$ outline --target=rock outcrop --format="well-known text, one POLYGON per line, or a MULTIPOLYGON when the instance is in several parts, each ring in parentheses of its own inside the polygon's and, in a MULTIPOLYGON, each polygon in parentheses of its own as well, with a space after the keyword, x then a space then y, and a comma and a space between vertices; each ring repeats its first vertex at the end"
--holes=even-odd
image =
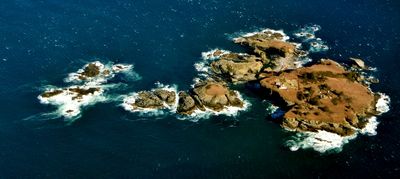
POLYGON ((99 61, 95 61, 87 64, 81 69, 80 68, 77 72, 71 73, 68 76, 65 80, 67 82, 73 82, 77 83, 86 82, 94 82, 98 84, 104 83, 109 79, 115 76, 116 73, 128 72, 129 70, 133 68, 133 66, 131 65, 121 64, 117 64, 111 65, 110 63, 108 64, 104 64, 99 61))
POLYGON ((63 117, 71 118, 80 115, 81 107, 86 106, 96 101, 101 101, 102 99, 101 97, 104 91, 101 87, 97 86, 86 86, 73 86, 62 88, 57 88, 49 89, 43 93, 37 96, 41 103, 46 104, 51 104, 58 105, 59 111, 63 117))
POLYGON ((84 96, 91 95, 97 92, 101 92, 102 90, 98 87, 87 87, 83 86, 83 87, 76 86, 72 86, 72 87, 57 89, 52 89, 41 94, 40 97, 45 98, 51 98, 60 95, 64 93, 68 94, 72 96, 72 100, 78 99, 82 99, 84 96))
POLYGON ((187 115, 193 113, 195 109, 197 109, 196 103, 195 102, 193 98, 186 92, 182 91, 180 92, 179 93, 179 99, 178 103, 177 112, 181 114, 185 114, 187 115))
POLYGON ((241 37, 235 38, 234 42, 250 48, 253 50, 253 54, 240 53, 236 53, 220 50, 215 50, 207 54, 206 58, 213 58, 217 60, 211 62, 210 66, 213 73, 232 83, 253 81, 258 79, 258 74, 262 71, 274 71, 276 72, 290 69, 294 69, 298 67, 300 62, 300 58, 307 55, 306 52, 299 49, 297 44, 285 41, 286 39, 284 35, 276 31, 265 30, 264 31, 241 37))
POLYGON ((361 78, 357 73, 345 70, 341 65, 331 60, 322 60, 319 64, 287 71, 277 72, 268 72, 260 76, 266 77, 260 81, 261 85, 280 97, 288 104, 288 110, 283 117, 282 126, 289 129, 300 131, 312 131, 323 130, 336 133, 344 136, 353 134, 356 130, 364 127, 366 123, 366 118, 375 114, 376 97, 367 86, 365 86, 360 82, 361 78))
POLYGON ((200 104, 200 108, 202 108, 202 106, 209 108, 216 111, 220 111, 226 106, 234 106, 241 107, 243 106, 243 102, 239 99, 237 93, 234 91, 229 89, 225 84, 216 82, 204 82, 202 83, 196 84, 193 90, 193 94, 194 98, 200 104))
POLYGON ((232 53, 228 53, 230 54, 225 54, 220 57, 219 60, 212 62, 210 66, 213 72, 221 76, 229 81, 234 83, 239 82, 243 82, 252 81, 257 79, 256 75, 260 72, 263 67, 263 63, 260 58, 253 55, 242 54, 232 53))
POLYGON ((365 64, 365 63, 362 59, 356 58, 351 58, 349 59, 353 62, 353 66, 354 66, 356 67, 364 70, 368 68, 365 64))
POLYGON ((179 95, 178 110, 177 108, 178 113, 185 114, 191 114, 195 109, 203 110, 210 109, 216 111, 220 111, 229 106, 243 107, 243 102, 235 91, 229 89, 224 83, 212 81, 204 81, 206 82, 201 82, 195 85, 193 89, 190 90, 190 93, 184 92, 180 92, 179 95))
POLYGON ((89 63, 84 69, 82 73, 80 73, 82 78, 87 77, 94 77, 100 74, 100 65, 99 65, 95 63, 89 63))
POLYGON ((155 89, 157 90, 149 91, 143 91, 139 92, 135 98, 134 102, 129 105, 131 105, 133 109, 138 108, 142 108, 159 109, 164 108, 167 106, 171 106, 175 104, 176 95, 175 92, 161 89, 155 89))
POLYGON ((265 65, 269 65, 269 71, 280 71, 290 69, 294 69, 297 67, 296 62, 300 56, 307 55, 304 51, 298 49, 297 45, 293 43, 285 41, 284 36, 280 33, 275 32, 266 30, 268 31, 263 31, 249 36, 241 37, 234 39, 234 42, 251 48, 256 55, 260 57, 265 65))

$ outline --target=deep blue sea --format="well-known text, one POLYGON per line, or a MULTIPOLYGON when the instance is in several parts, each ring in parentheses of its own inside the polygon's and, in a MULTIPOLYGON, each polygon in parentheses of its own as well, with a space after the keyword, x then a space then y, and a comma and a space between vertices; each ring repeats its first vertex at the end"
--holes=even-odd
POLYGON ((400 176, 400 123, 399 118, 400 112, 400 1, 396 0, 251 0, 173 0, 167 1, 153 0, 1 0, 0 8, 0 178, 338 178, 386 178, 400 176), (330 50, 315 58, 327 57, 344 62, 350 57, 361 57, 369 65, 379 69, 373 74, 381 80, 379 84, 371 86, 373 90, 383 92, 391 97, 391 111, 379 117, 378 135, 372 137, 360 136, 344 146, 342 152, 322 154, 311 150, 290 151, 284 144, 291 134, 285 131, 277 124, 267 120, 267 113, 261 101, 254 94, 248 93, 243 94, 252 104, 251 108, 235 117, 217 116, 195 122, 179 120, 173 115, 150 117, 128 112, 119 106, 121 101, 116 100, 95 104, 84 109, 80 118, 70 125, 63 124, 62 119, 44 120, 23 120, 55 109, 51 106, 40 104, 37 98, 45 85, 65 86, 63 79, 70 73, 80 68, 86 63, 95 59, 107 62, 134 64, 134 71, 141 76, 141 80, 132 80, 121 77, 118 81, 127 85, 118 92, 125 93, 154 88, 154 83, 159 81, 165 84, 176 84, 180 90, 188 89, 197 73, 192 65, 201 59, 201 53, 217 47, 233 50, 242 50, 228 38, 237 32, 250 32, 260 28, 281 29, 288 33, 309 24, 317 24, 323 28, 317 34, 329 44, 330 50))

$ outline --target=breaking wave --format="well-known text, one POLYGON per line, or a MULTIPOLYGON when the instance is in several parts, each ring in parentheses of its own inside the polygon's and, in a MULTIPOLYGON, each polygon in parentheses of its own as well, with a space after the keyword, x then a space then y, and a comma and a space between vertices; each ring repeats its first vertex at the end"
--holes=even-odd
POLYGON ((26 119, 33 120, 31 119, 40 120, 41 117, 44 120, 60 118, 64 118, 68 122, 72 122, 80 118, 83 109, 101 102, 113 101, 115 98, 106 93, 113 88, 119 88, 123 87, 121 83, 108 83, 108 80, 114 77, 118 73, 130 75, 133 81, 140 80, 141 78, 137 73, 133 71, 133 65, 125 64, 114 64, 110 62, 106 64, 104 64, 99 61, 94 61, 85 65, 76 72, 68 74, 68 77, 63 80, 67 83, 74 83, 70 86, 61 88, 52 86, 45 87, 42 94, 37 97, 40 103, 55 106, 56 110, 52 112, 35 115, 26 119), (90 76, 85 75, 85 69, 90 66, 96 69, 90 76))
POLYGON ((389 111, 390 109, 390 101, 391 101, 389 96, 383 93, 377 93, 381 96, 380 97, 377 101, 376 108, 377 111, 382 114, 383 113, 385 113, 389 111))
POLYGON ((321 26, 317 25, 313 24, 315 25, 309 25, 302 28, 301 28, 293 33, 293 36, 300 40, 301 40, 302 43, 309 47, 308 51, 312 53, 323 52, 330 50, 327 44, 327 43, 320 38, 316 37, 316 32, 320 30, 321 30, 321 26))
POLYGON ((343 137, 337 134, 321 130, 317 132, 298 132, 292 139, 287 141, 286 144, 289 148, 292 151, 296 151, 300 149, 308 149, 310 148, 318 152, 323 153, 329 151, 341 152, 343 145, 347 143, 351 140, 357 137, 356 136, 356 135, 351 136, 343 137))
POLYGON ((231 40, 235 40, 239 38, 245 37, 249 37, 260 33, 277 34, 280 34, 282 38, 283 39, 279 39, 283 41, 287 41, 291 38, 282 30, 276 30, 268 28, 261 28, 256 30, 252 32, 237 32, 233 34, 230 35, 228 34, 229 39, 231 40))

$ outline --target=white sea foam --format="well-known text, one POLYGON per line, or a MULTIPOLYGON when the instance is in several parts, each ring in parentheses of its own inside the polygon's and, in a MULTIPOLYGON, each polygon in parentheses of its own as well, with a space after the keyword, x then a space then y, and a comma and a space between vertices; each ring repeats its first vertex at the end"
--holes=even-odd
POLYGON ((327 44, 326 46, 326 42, 323 41, 319 38, 316 39, 311 41, 310 40, 309 45, 310 45, 309 52, 313 52, 314 53, 319 52, 323 52, 329 50, 329 48, 327 44))
POLYGON ((140 79, 140 76, 136 73, 132 71, 133 67, 133 65, 129 64, 116 64, 110 63, 104 64, 99 61, 95 61, 89 63, 85 65, 80 69, 76 72, 70 73, 67 78, 66 77, 64 81, 70 83, 68 82, 79 83, 83 82, 87 83, 89 82, 93 84, 101 84, 105 83, 110 79, 114 77, 116 73, 124 73, 128 75, 132 75, 136 79, 140 79), (88 77, 81 74, 83 73, 85 68, 89 66, 91 64, 93 64, 99 68, 99 75, 98 75, 94 77, 88 77))
POLYGON ((222 56, 233 52, 227 51, 229 50, 217 49, 213 49, 211 50, 206 52, 202 52, 202 59, 205 60, 214 60, 218 59, 222 56))
POLYGON ((202 79, 204 80, 208 78, 212 72, 210 66, 211 62, 218 59, 222 56, 226 54, 232 53, 232 52, 225 50, 219 49, 215 48, 217 49, 213 49, 206 52, 202 52, 202 60, 199 61, 194 64, 194 67, 198 73, 197 78, 198 80, 202 79))
POLYGON ((316 37, 316 35, 315 33, 320 30, 321 30, 321 26, 317 25, 309 25, 302 28, 301 28, 293 33, 294 36, 302 41, 302 43, 307 44, 308 44, 309 48, 308 51, 313 53, 322 52, 329 50, 329 47, 325 41, 324 41, 320 38, 316 37))
POLYGON ((122 72, 126 72, 132 69, 133 67, 133 65, 129 64, 114 64, 116 65, 112 65, 111 68, 113 72, 118 73, 122 72))
POLYGON ((140 117, 141 116, 160 116, 165 114, 163 110, 159 109, 147 108, 138 108, 140 107, 133 108, 132 104, 136 102, 135 101, 137 98, 137 94, 139 93, 133 93, 129 95, 124 97, 123 102, 121 105, 124 109, 133 113, 138 113, 140 117))
POLYGON ((341 151, 344 144, 348 143, 348 142, 356 137, 356 135, 349 136, 343 137, 337 134, 321 130, 317 132, 300 132, 296 134, 297 135, 293 137, 293 139, 287 141, 286 144, 288 146, 291 151, 296 151, 300 149, 312 149, 321 153, 323 153, 329 151, 339 152, 341 151))
POLYGON ((376 106, 376 110, 380 113, 385 113, 389 111, 390 109, 390 97, 388 95, 381 93, 377 93, 381 96, 380 97, 377 102, 376 106))
POLYGON ((215 60, 219 59, 222 56, 231 53, 230 51, 219 49, 213 49, 211 50, 206 52, 202 52, 202 60, 195 63, 194 66, 197 72, 199 72, 199 76, 207 77, 211 72, 210 63, 215 60))
POLYGON ((303 40, 304 41, 306 41, 311 40, 316 38, 315 33, 321 29, 321 26, 317 25, 308 25, 310 26, 306 26, 293 33, 294 36, 303 40))
POLYGON ((366 125, 363 129, 359 130, 360 134, 364 135, 373 136, 377 135, 377 129, 379 122, 377 121, 377 117, 375 116, 368 118, 368 123, 366 125))
POLYGON ((266 29, 260 29, 256 31, 252 32, 244 33, 242 32, 235 35, 236 37, 231 38, 235 41, 240 39, 241 38, 246 37, 250 37, 261 33, 270 34, 278 34, 282 35, 282 39, 276 39, 278 40, 287 41, 291 38, 286 34, 285 34, 283 30, 276 30, 268 28, 264 28, 266 29))
POLYGON ((44 94, 51 92, 57 91, 61 91, 60 93, 48 96, 44 95, 39 95, 38 98, 41 103, 56 106, 57 110, 53 112, 44 114, 38 116, 50 117, 53 119, 63 117, 67 120, 71 122, 77 119, 81 116, 82 110, 85 107, 93 105, 99 102, 109 101, 114 99, 105 96, 105 90, 108 89, 117 88, 115 87, 121 88, 121 83, 115 83, 109 84, 105 82, 115 76, 116 73, 120 73, 131 74, 135 75, 135 80, 140 79, 140 76, 136 74, 133 70, 133 65, 125 64, 114 64, 112 63, 104 64, 99 61, 95 61, 87 64, 83 66, 83 68, 74 73, 70 73, 64 82, 73 82, 75 85, 63 88, 59 88, 52 86, 46 87, 44 94), (84 69, 90 64, 95 65, 99 70, 99 75, 94 77, 90 77, 82 76, 84 69), (93 93, 85 94, 79 94, 79 92, 74 92, 73 89, 81 89, 86 90, 90 88, 95 89, 93 93))
MULTIPOLYGON (((205 80, 208 79, 208 78, 212 72, 210 65, 212 62, 219 59, 224 55, 228 54, 233 53, 233 52, 226 50, 216 48, 206 52, 202 52, 202 60, 199 61, 194 64, 194 66, 197 72, 199 72, 197 76, 197 79, 201 79, 205 80)), ((243 53, 234 53, 242 56, 246 56, 249 54, 243 53)))
POLYGON ((97 86, 72 86, 65 88, 49 89, 45 92, 52 92, 56 90, 61 90, 62 92, 53 96, 48 97, 44 97, 40 95, 38 97, 39 101, 43 104, 48 104, 53 105, 57 107, 57 111, 55 113, 60 117, 64 117, 67 119, 71 119, 75 118, 81 114, 82 108, 91 105, 101 102, 106 100, 106 97, 103 95, 104 91, 103 89, 97 86), (79 93, 69 90, 72 89, 76 89, 78 88, 83 89, 96 88, 99 90, 92 93, 88 94, 79 96, 79 93))

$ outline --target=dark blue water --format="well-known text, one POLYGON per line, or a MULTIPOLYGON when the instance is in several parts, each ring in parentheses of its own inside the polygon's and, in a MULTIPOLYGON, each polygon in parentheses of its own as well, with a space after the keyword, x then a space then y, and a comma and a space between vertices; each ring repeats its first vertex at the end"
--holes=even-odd
POLYGON ((2 0, 0 7, 0 178, 92 178, 96 177, 141 178, 223 178, 334 177, 374 177, 386 178, 400 175, 400 143, 398 139, 400 132, 399 109, 400 91, 400 2, 396 0, 344 0, 336 1, 276 0, 267 1, 213 0, 130 1, 126 0, 109 1, 93 0, 2 0), (332 50, 321 56, 343 61, 352 56, 362 57, 370 65, 378 68, 376 75, 382 81, 372 89, 383 92, 391 97, 391 111, 379 117, 378 135, 373 137, 360 137, 346 145, 341 153, 322 154, 309 150, 291 152, 282 144, 290 136, 276 124, 266 120, 265 106, 251 94, 245 94, 253 104, 252 109, 234 118, 239 121, 232 127, 227 117, 216 117, 196 123, 178 120, 173 116, 157 118, 142 117, 126 112, 115 102, 100 103, 86 109, 80 119, 71 125, 61 125, 56 121, 23 121, 29 116, 52 110, 50 106, 41 105, 36 98, 44 85, 64 85, 62 79, 70 72, 76 71, 86 62, 96 58, 109 61, 135 64, 135 71, 142 76, 142 80, 128 83, 127 92, 153 88, 156 80, 166 84, 177 84, 180 89, 187 89, 196 73, 193 67, 194 62, 199 60, 201 53, 215 47, 241 50, 227 39, 230 34, 265 27, 292 31, 307 24, 317 24, 323 27, 317 35, 327 41, 332 50))

